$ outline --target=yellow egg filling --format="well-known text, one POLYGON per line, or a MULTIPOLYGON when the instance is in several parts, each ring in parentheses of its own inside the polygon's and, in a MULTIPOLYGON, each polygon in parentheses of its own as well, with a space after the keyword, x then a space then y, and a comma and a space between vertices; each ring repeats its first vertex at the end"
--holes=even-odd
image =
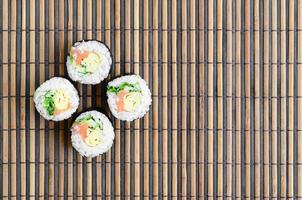
POLYGON ((70 100, 68 95, 61 89, 55 92, 54 99, 55 109, 59 110, 63 110, 68 108, 69 106, 69 104, 70 100))
POLYGON ((86 67, 86 72, 94 72, 99 66, 101 62, 101 59, 99 55, 93 52, 90 52, 86 58, 85 57, 81 63, 81 65, 87 66, 86 67))
POLYGON ((85 140, 85 143, 89 146, 93 147, 96 146, 101 143, 101 137, 102 131, 99 129, 94 130, 90 129, 89 130, 88 128, 87 133, 85 140))
POLYGON ((129 112, 132 112, 140 105, 141 101, 141 94, 138 92, 130 92, 126 94, 125 95, 123 100, 124 102, 124 109, 129 112))

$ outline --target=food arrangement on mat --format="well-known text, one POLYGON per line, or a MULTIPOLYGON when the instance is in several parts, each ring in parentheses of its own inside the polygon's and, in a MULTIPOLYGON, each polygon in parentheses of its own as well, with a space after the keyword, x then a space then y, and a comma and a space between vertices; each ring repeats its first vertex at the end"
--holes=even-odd
MULTIPOLYGON (((141 118, 148 112, 152 101, 150 89, 148 87, 146 81, 137 75, 127 75, 115 79, 108 83, 106 92, 108 99, 107 101, 113 116, 121 120, 130 121, 141 118)), ((71 47, 70 54, 67 58, 66 64, 69 77, 74 81, 77 81, 83 84, 97 84, 108 77, 112 63, 112 58, 109 49, 102 43, 98 41, 92 40, 88 41, 77 42, 71 47)), ((103 114, 97 111, 89 111, 83 113, 76 118, 71 127, 71 139, 72 145, 82 156, 89 157, 94 157, 106 152, 111 148, 114 138, 114 129, 112 124, 108 118, 103 114)), ((73 113, 75 113, 79 105, 79 97, 77 91, 71 82, 64 78, 58 77, 54 77, 40 85, 36 90, 34 94, 34 98, 35 106, 40 115, 47 120, 58 121, 64 120, 70 118, 73 113)))

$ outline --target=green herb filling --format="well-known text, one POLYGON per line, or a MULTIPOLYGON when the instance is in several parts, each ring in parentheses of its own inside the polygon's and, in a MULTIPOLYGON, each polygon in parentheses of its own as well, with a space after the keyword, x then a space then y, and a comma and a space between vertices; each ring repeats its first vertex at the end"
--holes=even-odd
POLYGON ((141 92, 140 86, 139 83, 135 83, 133 84, 126 82, 123 83, 118 86, 107 86, 107 92, 111 93, 115 93, 116 94, 121 91, 125 89, 126 89, 130 92, 141 92))
POLYGON ((79 119, 75 120, 75 122, 79 124, 83 123, 87 123, 89 124, 89 128, 94 130, 99 129, 101 129, 102 131, 103 127, 103 126, 100 120, 95 119, 92 115, 87 115, 79 119))
POLYGON ((55 108, 54 97, 55 95, 53 91, 49 90, 45 93, 43 104, 44 107, 47 111, 48 115, 52 116, 54 112, 55 108))

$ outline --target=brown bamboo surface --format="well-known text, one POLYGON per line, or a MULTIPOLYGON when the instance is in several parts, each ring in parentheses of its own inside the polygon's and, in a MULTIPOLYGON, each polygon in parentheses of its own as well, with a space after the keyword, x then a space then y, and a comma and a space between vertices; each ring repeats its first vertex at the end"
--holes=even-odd
POLYGON ((3 199, 28 198, 50 199, 67 198, 107 199, 111 198, 126 199, 227 198, 249 199, 278 198, 302 198, 302 23, 302 0, 296 0, 101 0, 0 0, 0 195, 3 199), (45 121, 35 110, 32 98, 35 90, 42 82, 54 76, 68 77, 65 63, 68 52, 73 43, 83 39, 96 39, 105 43, 111 50, 114 60, 110 76, 99 85, 89 86, 74 83, 80 94, 80 107, 72 119, 57 123, 45 121), (130 73, 140 74, 147 82, 152 92, 153 103, 149 113, 142 119, 126 123, 113 118, 107 106, 105 92, 106 83, 114 77, 130 73), (105 112, 114 124, 116 137, 112 148, 105 154, 92 159, 82 158, 71 146, 69 129, 73 119, 86 109, 95 109, 105 112))

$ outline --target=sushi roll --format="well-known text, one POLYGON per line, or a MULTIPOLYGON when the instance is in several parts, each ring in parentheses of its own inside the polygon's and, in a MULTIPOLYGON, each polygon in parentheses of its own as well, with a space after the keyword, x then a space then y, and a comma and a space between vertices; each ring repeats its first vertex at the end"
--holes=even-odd
POLYGON ((54 77, 40 85, 35 91, 33 99, 37 110, 44 118, 48 120, 59 121, 69 118, 77 109, 79 105, 79 98, 78 93, 74 86, 67 79, 59 77, 54 77))
POLYGON ((112 125, 108 118, 103 114, 97 111, 89 111, 84 113, 77 117, 71 128, 71 139, 73 147, 83 156, 88 157, 94 157, 103 153, 109 150, 113 144, 114 136, 114 130, 112 125))
POLYGON ((111 55, 109 50, 103 43, 96 41, 84 41, 75 43, 72 47, 66 63, 67 69, 69 75, 72 80, 77 81, 83 84, 98 84, 108 76, 111 67, 112 61, 111 55))
POLYGON ((112 81, 108 83, 107 90, 108 101, 109 107, 113 115, 117 118, 121 120, 132 121, 139 118, 143 117, 148 111, 151 104, 151 93, 146 83, 140 76, 136 75, 128 75, 117 78, 112 81))

